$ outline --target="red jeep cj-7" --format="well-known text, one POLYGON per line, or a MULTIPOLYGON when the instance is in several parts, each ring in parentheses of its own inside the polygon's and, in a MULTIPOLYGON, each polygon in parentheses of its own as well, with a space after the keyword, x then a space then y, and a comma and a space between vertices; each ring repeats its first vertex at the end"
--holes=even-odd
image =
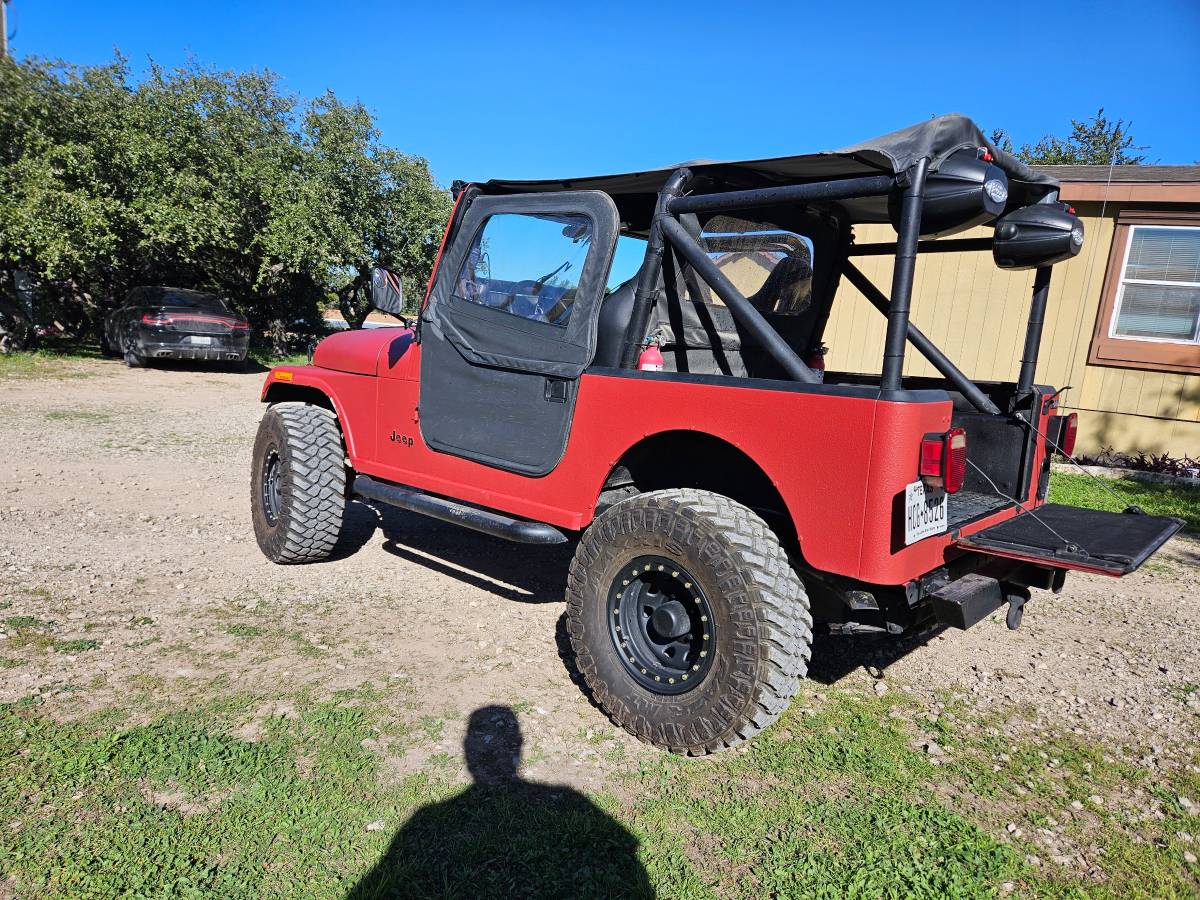
MULTIPOLYGON (((1034 382, 1052 265, 1080 252, 1084 227, 1058 195, 1058 185, 991 145, 969 119, 949 115, 837 152, 567 180, 455 185, 455 206, 417 325, 334 334, 317 347, 311 365, 273 369, 262 391, 268 407, 255 442, 252 481, 253 524, 262 551, 278 564, 320 560, 333 551, 350 498, 390 504, 520 543, 578 542, 567 583, 568 629, 578 665, 600 706, 632 734, 671 751, 703 755, 747 739, 781 714, 806 672, 814 620, 837 632, 902 632, 938 625, 966 628, 1007 604, 1009 627, 1017 627, 1031 587, 1059 592, 1069 569, 1119 576, 1132 572, 1183 524, 1132 508, 1118 515, 1045 503, 1052 454, 1072 452, 1076 420, 1057 413, 1057 391, 1034 382), (1000 268, 1033 270, 1031 309, 1017 382, 972 382, 908 318, 917 253, 991 252, 1000 268), (841 279, 852 283, 888 320, 881 374, 824 372, 822 336, 841 279), (869 254, 895 257, 889 296, 873 285, 853 261, 869 254), (896 228, 896 243, 855 245, 854 225, 889 222, 896 228), (908 344, 933 364, 942 378, 902 378, 908 344), (991 237, 927 240, 980 225, 993 226, 991 237)), ((398 280, 380 269, 373 283, 376 306, 399 313, 398 280)))

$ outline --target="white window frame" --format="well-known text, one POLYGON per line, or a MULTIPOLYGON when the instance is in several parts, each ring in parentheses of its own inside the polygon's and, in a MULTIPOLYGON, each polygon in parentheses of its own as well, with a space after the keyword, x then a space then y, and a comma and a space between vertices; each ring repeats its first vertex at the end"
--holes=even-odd
POLYGON ((1200 316, 1198 316, 1191 340, 1123 335, 1116 333, 1116 326, 1119 321, 1126 283, 1154 285, 1194 286, 1200 290, 1200 282, 1174 281, 1127 278, 1125 276, 1132 245, 1137 229, 1147 229, 1194 230, 1200 232, 1200 225, 1159 225, 1130 223, 1129 230, 1118 276, 1117 290, 1108 328, 1108 337, 1115 340, 1144 342, 1185 346, 1200 346, 1200 316))

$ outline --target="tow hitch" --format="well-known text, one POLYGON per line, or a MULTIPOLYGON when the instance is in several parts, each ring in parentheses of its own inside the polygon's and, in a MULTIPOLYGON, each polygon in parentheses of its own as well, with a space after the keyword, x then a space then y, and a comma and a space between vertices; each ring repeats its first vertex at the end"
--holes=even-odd
POLYGON ((1031 598, 1028 588, 1008 586, 1006 594, 1009 607, 1006 617, 1006 625, 1009 630, 1017 630, 1022 623, 1025 604, 1031 598))

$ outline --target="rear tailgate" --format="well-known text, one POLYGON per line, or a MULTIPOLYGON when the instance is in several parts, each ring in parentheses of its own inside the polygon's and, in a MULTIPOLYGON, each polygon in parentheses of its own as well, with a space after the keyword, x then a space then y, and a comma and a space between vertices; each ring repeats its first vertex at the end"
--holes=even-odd
POLYGON ((1182 519, 1131 512, 1117 513, 1053 504, 1047 504, 957 540, 958 547, 979 553, 1026 561, 1050 567, 1087 571, 1114 576, 1121 576, 1133 572, 1184 525, 1182 519))

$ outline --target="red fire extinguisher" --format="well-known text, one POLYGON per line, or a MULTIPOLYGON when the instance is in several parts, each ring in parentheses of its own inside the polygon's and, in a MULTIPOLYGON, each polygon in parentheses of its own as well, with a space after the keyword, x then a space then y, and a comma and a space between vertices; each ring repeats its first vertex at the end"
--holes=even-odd
POLYGON ((644 371, 663 371, 664 367, 664 359, 660 351, 656 341, 651 341, 645 347, 640 354, 638 362, 638 369, 644 371))
POLYGON ((804 362, 814 373, 817 377, 819 382, 823 383, 825 374, 825 355, 828 349, 823 345, 819 345, 810 351, 804 362))

